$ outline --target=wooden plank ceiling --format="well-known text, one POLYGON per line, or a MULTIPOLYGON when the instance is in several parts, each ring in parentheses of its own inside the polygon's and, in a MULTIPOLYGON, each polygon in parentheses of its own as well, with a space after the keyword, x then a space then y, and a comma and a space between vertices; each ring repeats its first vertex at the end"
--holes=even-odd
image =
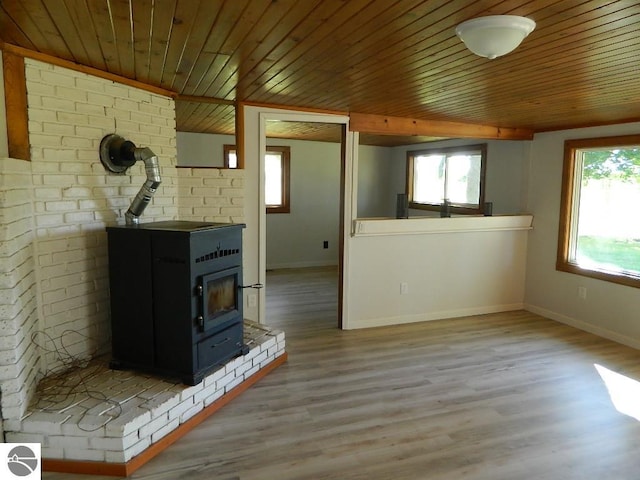
MULTIPOLYGON (((640 120, 640 1, 475 0, 155 0, 2 0, 0 4, 0 39, 6 43, 41 52, 177 92, 184 96, 224 100, 223 104, 178 99, 176 112, 179 131, 230 133, 234 132, 233 100, 308 108, 533 129, 539 131, 640 120), (494 14, 524 15, 538 22, 535 30, 515 52, 492 61, 472 55, 456 37, 454 27, 465 19, 494 14)), ((305 136, 301 128, 295 136, 305 136)))

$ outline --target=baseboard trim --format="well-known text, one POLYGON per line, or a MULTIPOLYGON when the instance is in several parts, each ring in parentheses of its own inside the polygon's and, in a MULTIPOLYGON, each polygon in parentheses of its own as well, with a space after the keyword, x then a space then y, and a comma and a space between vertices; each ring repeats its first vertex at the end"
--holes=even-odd
POLYGON ((462 317, 510 311, 522 310, 524 307, 522 303, 513 303, 515 304, 492 305, 427 313, 412 315, 367 319, 352 321, 344 328, 348 330, 366 328, 397 325, 462 317))
POLYGON ((54 472, 124 477, 129 476, 163 451, 217 411, 237 397, 272 371, 287 361, 289 355, 285 352, 270 363, 197 414, 128 462, 124 463, 115 463, 84 461, 49 459, 42 459, 42 471, 47 472, 54 472))
POLYGON ((547 318, 598 336, 635 349, 640 350, 640 341, 631 337, 626 336, 610 330, 549 310, 529 304, 525 304, 524 309, 528 311, 547 318))

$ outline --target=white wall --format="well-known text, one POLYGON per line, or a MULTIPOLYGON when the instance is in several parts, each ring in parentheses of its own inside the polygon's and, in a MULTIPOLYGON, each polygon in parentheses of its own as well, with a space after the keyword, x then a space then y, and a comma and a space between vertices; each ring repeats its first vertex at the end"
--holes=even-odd
MULTIPOLYGON (((528 208, 534 215, 534 228, 529 239, 525 302, 532 311, 635 347, 640 349, 640 322, 638 316, 640 309, 640 297, 638 289, 555 270, 559 220, 564 140, 570 139, 636 134, 640 127, 640 123, 551 132, 535 135, 531 150, 531 167, 528 208), (578 299, 577 290, 579 286, 587 287, 587 299, 578 299)), ((628 211, 630 222, 638 222, 637 215, 632 206, 628 211)))
MULTIPOLYGON (((291 212, 287 214, 268 214, 266 219, 267 233, 267 269, 338 265, 340 157, 340 144, 326 142, 268 139, 268 146, 289 146, 291 150, 291 212), (329 241, 329 249, 323 249, 323 241, 329 241)), ((390 148, 366 146, 359 146, 358 212, 361 217, 395 216, 396 191, 392 189, 388 180, 393 167, 390 148)), ((196 165, 209 167, 223 158, 223 144, 235 144, 234 136, 178 132, 177 137, 178 166, 196 165)))
MULTIPOLYGON (((392 156, 393 150, 389 147, 380 147, 362 145, 358 146, 358 191, 357 214, 358 218, 377 217, 395 217, 397 193, 404 193, 404 183, 399 187, 390 179, 397 168, 397 160, 392 156)), ((404 169, 404 160, 399 167, 404 169)))
POLYGON ((223 148, 225 144, 235 145, 235 135, 217 135, 186 132, 177 132, 176 139, 178 162, 178 166, 195 167, 224 167, 224 152, 223 148))
POLYGON ((349 308, 346 325, 348 329, 398 324, 519 309, 523 307, 527 238, 528 230, 494 228, 495 222, 511 219, 515 217, 474 217, 478 224, 472 228, 457 226, 466 224, 469 217, 372 221, 384 224, 384 229, 371 235, 356 233, 349 241, 350 282, 348 286, 349 308), (406 283, 407 291, 403 293, 401 286, 406 283))
POLYGON ((278 214, 266 214, 267 235, 267 269, 334 265, 338 265, 338 243, 340 216, 340 144, 324 142, 268 139, 267 144, 271 146, 289 146, 291 155, 290 164, 290 213, 278 214), (328 241, 329 249, 323 249, 323 241, 328 241))
MULTIPOLYGON (((528 178, 530 141, 483 140, 471 139, 456 139, 444 141, 397 147, 393 148, 393 160, 394 170, 391 177, 395 190, 405 192, 406 176, 406 152, 437 147, 443 147, 487 143, 487 160, 485 201, 493 203, 493 214, 511 214, 526 213, 526 201, 528 178)), ((431 215, 437 216, 439 214, 416 210, 410 210, 410 216, 431 215)))

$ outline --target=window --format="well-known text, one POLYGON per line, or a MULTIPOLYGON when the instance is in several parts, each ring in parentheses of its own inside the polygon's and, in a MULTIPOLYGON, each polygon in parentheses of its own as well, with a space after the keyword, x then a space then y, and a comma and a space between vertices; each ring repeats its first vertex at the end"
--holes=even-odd
POLYGON ((474 145, 407 152, 407 187, 410 207, 427 210, 439 210, 442 203, 448 199, 451 212, 465 214, 482 214, 484 201, 484 184, 486 157, 486 144, 474 145))
MULTIPOLYGON (((269 146, 268 145, 265 158, 265 200, 267 213, 290 213, 290 197, 289 193, 290 179, 290 147, 285 146, 281 147, 269 146)), ((226 168, 237 168, 237 159, 235 145, 224 145, 224 162, 226 168)))
POLYGON ((640 288, 640 220, 633 214, 634 208, 640 201, 640 136, 628 136, 565 141, 565 148, 557 265, 557 270, 588 276, 640 288))

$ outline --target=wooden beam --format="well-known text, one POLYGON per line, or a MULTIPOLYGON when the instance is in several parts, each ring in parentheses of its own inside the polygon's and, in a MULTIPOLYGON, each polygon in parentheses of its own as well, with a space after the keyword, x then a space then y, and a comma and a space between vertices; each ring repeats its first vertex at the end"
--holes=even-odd
POLYGON ((178 94, 175 99, 176 101, 180 101, 198 103, 214 104, 235 106, 236 102, 233 100, 229 100, 211 97, 184 95, 178 94))
POLYGON ((5 54, 10 53, 24 58, 28 58, 59 66, 91 75, 97 77, 105 79, 167 97, 174 98, 178 95, 176 92, 144 83, 97 69, 97 68, 90 67, 42 53, 5 43, 1 43, 0 48, 5 54))
POLYGON ((3 67, 7 131, 8 143, 8 154, 10 158, 25 160, 30 161, 30 150, 28 126, 28 118, 26 84, 24 57, 5 51, 3 54, 3 67))
POLYGON ((521 140, 532 140, 534 133, 533 129, 511 128, 443 121, 425 120, 369 114, 364 114, 352 112, 350 116, 350 130, 370 134, 424 136, 439 137, 469 138, 488 139, 521 140))

